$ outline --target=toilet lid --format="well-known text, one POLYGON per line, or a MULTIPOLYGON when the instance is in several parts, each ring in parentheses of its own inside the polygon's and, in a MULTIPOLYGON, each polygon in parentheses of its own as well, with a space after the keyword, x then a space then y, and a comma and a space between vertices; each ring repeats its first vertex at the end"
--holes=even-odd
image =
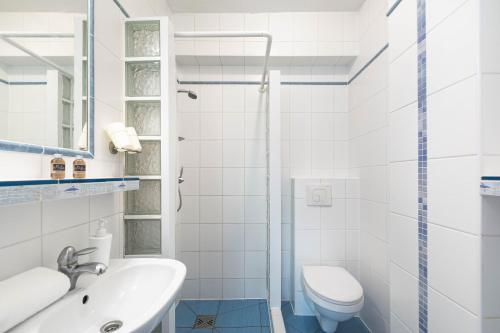
POLYGON ((341 267, 317 266, 303 266, 303 274, 304 282, 315 295, 328 302, 345 305, 352 305, 360 302, 363 296, 363 289, 359 283, 348 271, 341 267))

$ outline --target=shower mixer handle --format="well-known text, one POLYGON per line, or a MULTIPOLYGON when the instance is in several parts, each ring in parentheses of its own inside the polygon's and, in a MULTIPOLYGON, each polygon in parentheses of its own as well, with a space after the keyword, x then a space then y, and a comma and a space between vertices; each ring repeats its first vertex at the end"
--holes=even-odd
MULTIPOLYGON (((183 204, 182 198, 182 195, 180 187, 178 187, 179 202, 179 206, 178 206, 177 211, 178 213, 181 209, 183 204)), ((178 179, 178 184, 182 184, 184 182, 183 175, 184 167, 181 167, 180 172, 178 179)))
POLYGON ((184 167, 181 167, 180 172, 178 179, 178 183, 181 184, 184 182, 184 179, 182 178, 183 176, 184 167))

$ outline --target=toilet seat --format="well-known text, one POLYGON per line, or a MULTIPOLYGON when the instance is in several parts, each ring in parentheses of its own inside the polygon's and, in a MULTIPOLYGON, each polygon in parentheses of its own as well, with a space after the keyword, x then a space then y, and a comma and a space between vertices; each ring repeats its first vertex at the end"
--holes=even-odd
POLYGON ((308 290, 318 298, 325 302, 341 306, 352 306, 363 302, 363 289, 359 283, 348 271, 341 267, 317 266, 303 266, 303 281, 308 290))

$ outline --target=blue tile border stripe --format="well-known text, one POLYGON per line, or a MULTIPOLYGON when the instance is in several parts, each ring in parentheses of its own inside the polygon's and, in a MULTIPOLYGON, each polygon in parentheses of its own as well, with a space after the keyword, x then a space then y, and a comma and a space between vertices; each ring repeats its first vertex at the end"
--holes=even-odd
POLYGON ((500 181, 500 176, 484 176, 480 178, 482 179, 480 180, 487 181, 500 181))
POLYGON ((3 83, 7 85, 47 85, 47 82, 41 81, 9 81, 2 79, 0 79, 0 83, 3 83))
POLYGON ((387 43, 359 70, 348 82, 349 85, 363 73, 374 61, 388 49, 389 45, 388 43, 387 43))
POLYGON ((386 14, 387 18, 388 17, 395 11, 397 7, 401 4, 402 0, 396 0, 392 6, 391 6, 386 14))
MULTIPOLYGON (((281 85, 299 85, 322 86, 347 86, 351 84, 355 80, 381 55, 388 49, 389 45, 388 42, 348 81, 327 81, 323 82, 319 81, 306 82, 300 81, 285 81, 281 82, 281 85)), ((259 85, 261 81, 231 81, 209 80, 208 81, 200 80, 178 81, 178 84, 185 85, 208 85, 212 84, 217 85, 259 85)))
POLYGON ((349 82, 339 81, 328 81, 322 82, 318 81, 312 82, 300 82, 302 81, 295 82, 289 81, 285 81, 280 84, 285 85, 302 85, 321 86, 347 86, 349 82))
POLYGON ((428 333, 428 250, 427 246, 428 242, 428 223, 427 182, 428 159, 427 153, 427 145, 428 141, 427 132, 427 67, 426 44, 426 0, 418 0, 417 7, 418 56, 418 161, 418 262, 419 284, 418 282, 419 333, 428 333))
POLYGON ((95 51, 94 47, 95 43, 95 0, 88 0, 88 20, 87 27, 88 31, 87 54, 88 59, 87 66, 88 99, 87 103, 88 111, 88 146, 90 158, 94 158, 95 146, 95 76, 95 51))
MULTIPOLYGON (((259 81, 220 81, 216 80, 212 81, 197 81, 191 80, 189 81, 178 81, 179 84, 184 85, 259 85, 262 83, 259 81)), ((309 82, 303 81, 283 81, 280 85, 300 85, 323 86, 344 86, 348 85, 348 82, 342 81, 313 81, 309 82)))
POLYGON ((130 18, 130 16, 126 10, 120 2, 119 0, 113 0, 116 5, 120 10, 126 18, 130 18))

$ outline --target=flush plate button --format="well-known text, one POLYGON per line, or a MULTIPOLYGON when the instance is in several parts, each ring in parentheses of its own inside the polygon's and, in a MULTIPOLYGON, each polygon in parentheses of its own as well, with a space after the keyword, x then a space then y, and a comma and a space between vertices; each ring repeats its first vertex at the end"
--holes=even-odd
POLYGON ((308 206, 332 206, 332 185, 308 185, 306 188, 306 197, 308 206))

